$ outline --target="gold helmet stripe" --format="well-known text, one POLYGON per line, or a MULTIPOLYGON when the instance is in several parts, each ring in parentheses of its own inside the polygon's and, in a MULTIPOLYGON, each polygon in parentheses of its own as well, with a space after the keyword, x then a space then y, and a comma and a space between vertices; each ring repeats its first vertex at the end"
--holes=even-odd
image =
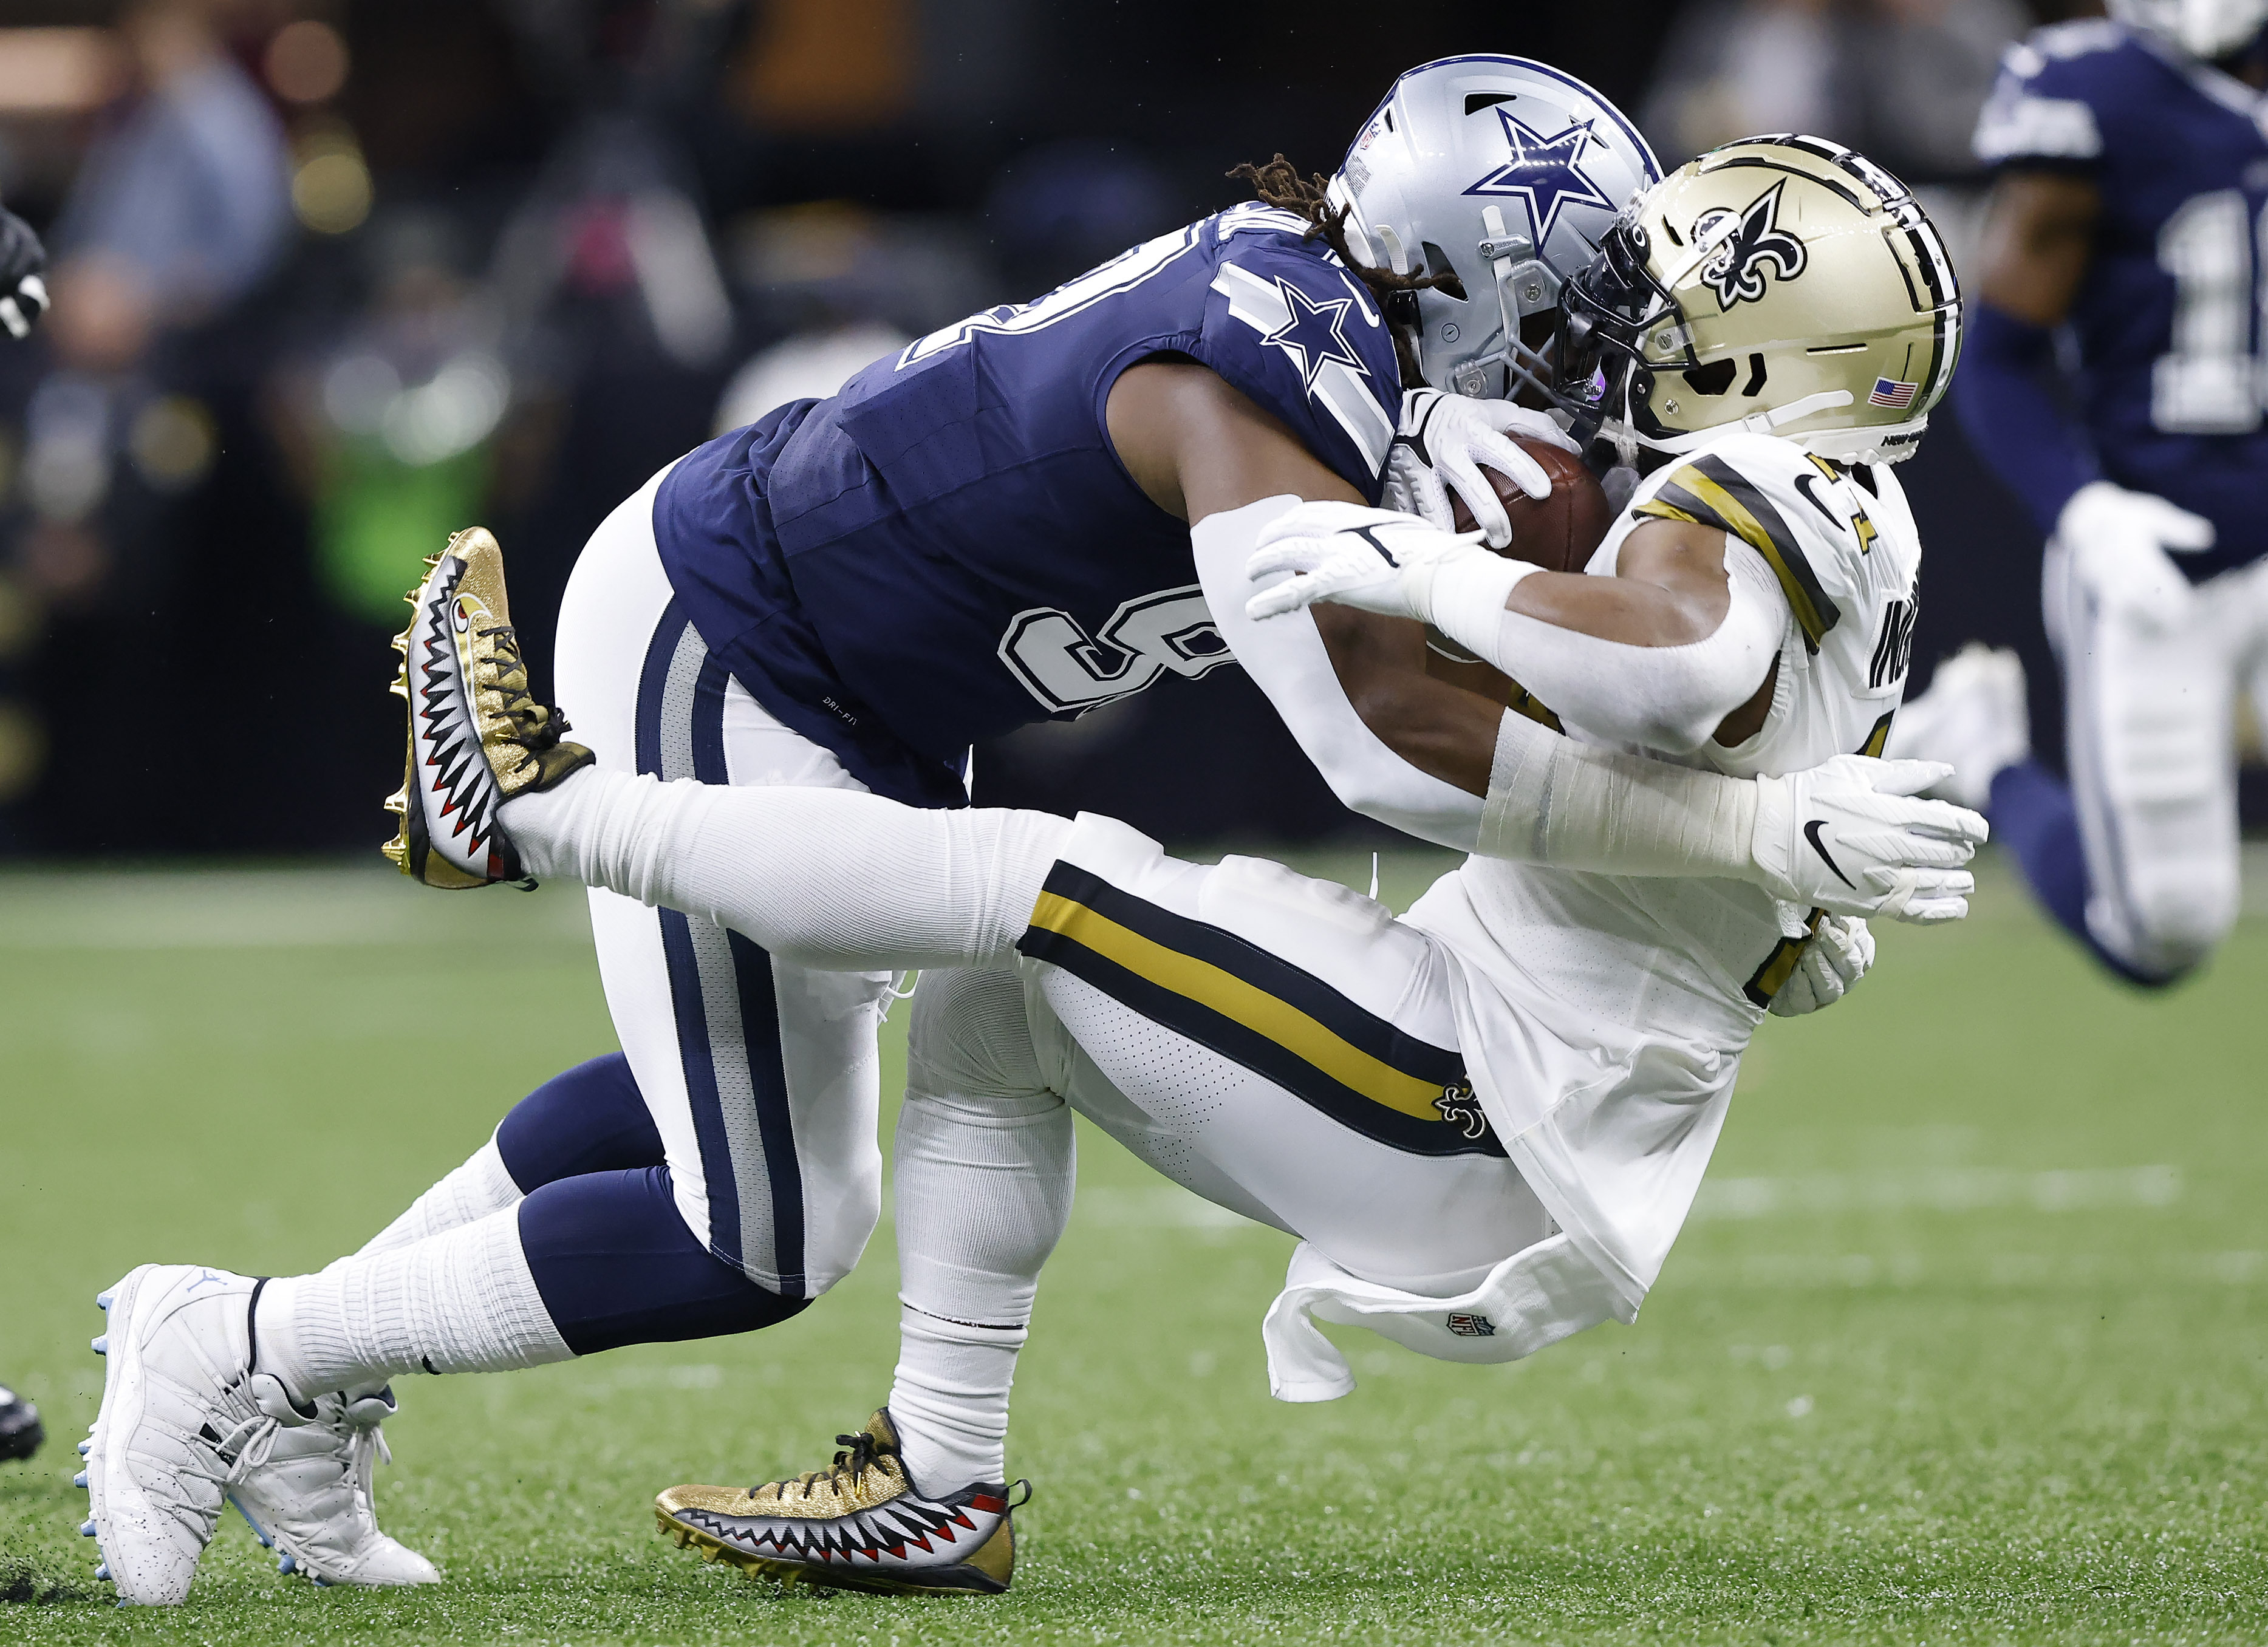
POLYGON ((1652 500, 1634 511, 1638 515, 1682 520, 1728 533, 1754 547, 1774 571, 1804 636, 1808 651, 1815 653, 1824 635, 1839 621, 1840 611, 1821 587, 1791 528, 1759 489, 1719 458, 1705 454, 1677 468, 1652 500))

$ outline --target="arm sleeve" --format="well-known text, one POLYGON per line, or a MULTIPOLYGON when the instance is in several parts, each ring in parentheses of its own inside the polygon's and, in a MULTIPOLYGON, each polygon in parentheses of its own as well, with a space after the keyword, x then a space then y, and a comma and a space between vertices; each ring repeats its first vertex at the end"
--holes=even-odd
POLYGON ((1724 717, 1755 695, 1770 671, 1793 615, 1775 572, 1755 549, 1728 533, 1725 542, 1729 603, 1719 627, 1703 640, 1679 646, 1641 646, 1601 638, 1506 609, 1494 595, 1484 603, 1437 599, 1434 621, 1451 637, 1523 685, 1562 718, 1604 739, 1680 754, 1701 747, 1724 717))
POLYGON ((1205 518, 1191 530, 1196 562, 1207 603, 1225 641, 1343 804, 1350 809, 1422 839, 1467 852, 1476 849, 1484 800, 1406 762, 1366 726, 1341 687, 1311 614, 1303 612, 1261 624, 1245 614, 1249 586, 1244 568, 1262 528, 1300 501, 1287 494, 1205 518))
POLYGON ((1750 782, 1580 745, 1524 716, 1506 711, 1499 723, 1489 794, 1484 800, 1403 761, 1361 721, 1341 687, 1311 616, 1304 612, 1258 624, 1245 615, 1245 562, 1261 528, 1299 501, 1286 495, 1204 519, 1192 531, 1200 577, 1222 635, 1340 798, 1356 811, 1437 844, 1513 861, 1609 874, 1759 879, 1751 848, 1757 811, 1757 785, 1750 782))
POLYGON ((2043 533, 2052 533, 2064 505, 2080 488, 2101 476, 2092 445, 2051 383, 2052 342, 2051 331, 2014 319, 1979 301, 1971 312, 1963 355, 1952 390, 1955 410, 1972 445, 2000 480, 2022 500, 2043 533))
POLYGON ((1476 850, 1482 856, 1567 870, 1630 875, 1760 880, 1753 847, 1760 798, 1756 783, 1579 744, 1520 716, 1507 714, 1501 726, 1476 850))

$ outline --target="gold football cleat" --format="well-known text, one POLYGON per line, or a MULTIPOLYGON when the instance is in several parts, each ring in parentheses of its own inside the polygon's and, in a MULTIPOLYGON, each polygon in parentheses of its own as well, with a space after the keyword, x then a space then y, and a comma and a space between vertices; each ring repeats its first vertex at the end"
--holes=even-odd
POLYGON ((561 740, 569 724, 557 710, 535 702, 528 692, 526 668, 509 614, 500 546, 487 530, 475 526, 454 534, 409 599, 413 620, 394 643, 404 660, 392 688, 408 705, 408 742, 404 786, 385 804, 402 820, 396 837, 383 850, 405 873, 436 888, 468 889, 502 880, 529 883, 498 818, 502 803, 524 792, 544 790, 596 758, 583 746, 561 740))
POLYGON ((847 1589, 902 1594, 998 1594, 1009 1589, 1013 1567, 1012 1510, 1029 1499, 1028 1482, 1020 1499, 1005 1483, 978 1483, 941 1497, 925 1496, 907 1474, 887 1408, 877 1411, 864 1431, 836 1437, 842 1448, 830 1468, 747 1489, 697 1485, 670 1487, 655 1499, 659 1531, 710 1561, 731 1563, 750 1575, 823 1589, 847 1589))

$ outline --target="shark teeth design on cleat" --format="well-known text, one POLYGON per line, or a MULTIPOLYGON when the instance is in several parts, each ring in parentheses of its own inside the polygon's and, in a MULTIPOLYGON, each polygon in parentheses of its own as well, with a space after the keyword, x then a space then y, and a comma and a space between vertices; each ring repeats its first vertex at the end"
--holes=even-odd
POLYGON ((887 1408, 860 1433, 839 1436, 833 1467, 746 1490, 694 1485, 670 1488, 655 1500, 658 1527, 682 1548, 695 1547, 703 1562, 725 1562, 785 1585, 912 1594, 999 1594, 1010 1587, 1014 1556, 1010 1513, 1028 1497, 1028 1484, 983 1483, 938 1498, 925 1496, 906 1471, 887 1408))

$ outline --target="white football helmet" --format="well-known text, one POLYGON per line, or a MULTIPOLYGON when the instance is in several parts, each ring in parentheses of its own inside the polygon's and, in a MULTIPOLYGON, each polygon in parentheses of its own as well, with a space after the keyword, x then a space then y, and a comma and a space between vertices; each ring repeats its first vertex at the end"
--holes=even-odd
POLYGON ((1346 209, 1346 244, 1359 258, 1402 275, 1453 273, 1460 288, 1393 294, 1388 314, 1412 338, 1423 378, 1432 387, 1476 397, 1505 398, 1525 372, 1519 354, 1522 318, 1557 307, 1561 279, 1585 268, 1625 202, 1660 179, 1660 165, 1643 136, 1621 112, 1585 83, 1537 62, 1510 56, 1479 55, 1441 59, 1403 73, 1362 129, 1327 190, 1330 206, 1346 209))
POLYGON ((2252 43, 2268 22, 2268 0, 2107 0, 2107 10, 2113 18, 2164 39, 2199 60, 2209 62, 2222 58, 2252 43))

